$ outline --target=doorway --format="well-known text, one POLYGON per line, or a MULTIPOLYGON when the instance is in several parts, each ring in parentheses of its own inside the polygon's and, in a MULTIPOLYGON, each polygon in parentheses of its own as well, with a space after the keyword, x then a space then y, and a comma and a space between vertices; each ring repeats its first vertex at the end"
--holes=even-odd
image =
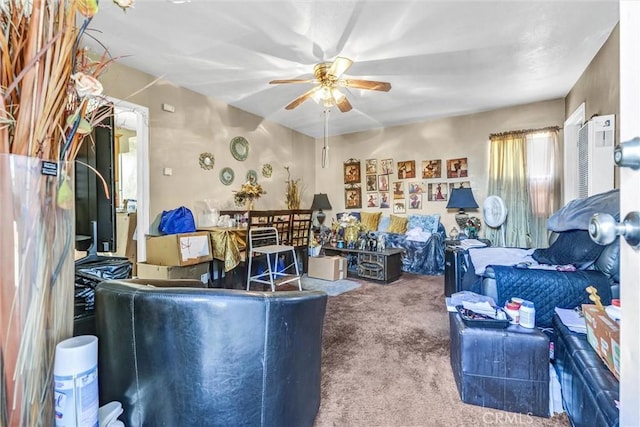
POLYGON ((117 207, 126 212, 136 212, 136 229, 134 237, 136 240, 137 262, 146 262, 146 252, 145 237, 148 233, 150 224, 149 208, 149 111, 147 107, 114 98, 108 97, 109 101, 113 103, 115 117, 114 121, 116 157, 114 175, 116 182, 115 194, 117 207))

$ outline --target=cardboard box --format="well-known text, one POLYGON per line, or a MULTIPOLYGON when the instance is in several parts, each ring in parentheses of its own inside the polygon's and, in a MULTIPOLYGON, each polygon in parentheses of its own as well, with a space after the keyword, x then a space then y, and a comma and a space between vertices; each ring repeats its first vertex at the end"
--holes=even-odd
POLYGON ((147 257, 146 262, 150 264, 166 266, 182 266, 198 264, 212 260, 212 253, 209 232, 205 231, 200 232, 176 234, 150 237, 148 236, 146 241, 147 257))
POLYGON ((173 279, 192 279, 201 281, 203 284, 208 285, 210 278, 210 262, 206 262, 187 266, 164 266, 145 263, 138 263, 137 266, 138 278, 147 279, 158 279, 162 280, 173 279))
POLYGON ((311 277, 332 281, 343 279, 346 277, 347 268, 346 263, 346 258, 339 256, 320 256, 316 257, 310 257, 308 264, 308 276, 311 277))
POLYGON ((589 343, 605 363, 614 376, 619 379, 620 371, 620 345, 619 326, 615 321, 608 317, 606 313, 600 310, 597 306, 589 304, 583 304, 582 308, 587 328, 587 338, 589 343))

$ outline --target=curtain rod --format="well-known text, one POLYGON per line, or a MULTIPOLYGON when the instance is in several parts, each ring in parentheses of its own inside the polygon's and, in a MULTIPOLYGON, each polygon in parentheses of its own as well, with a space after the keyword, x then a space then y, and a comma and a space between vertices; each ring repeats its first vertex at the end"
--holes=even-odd
POLYGON ((561 127, 557 126, 548 126, 548 127, 536 129, 530 129, 522 130, 510 131, 499 133, 494 133, 489 135, 490 138, 497 137, 513 135, 518 134, 522 134, 539 132, 548 131, 559 131, 561 127))

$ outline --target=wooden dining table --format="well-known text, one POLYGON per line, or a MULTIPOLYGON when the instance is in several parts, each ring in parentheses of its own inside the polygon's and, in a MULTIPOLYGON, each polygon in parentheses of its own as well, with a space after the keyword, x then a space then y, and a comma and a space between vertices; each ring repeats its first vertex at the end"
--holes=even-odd
POLYGON ((209 231, 213 258, 224 262, 224 271, 229 272, 238 266, 242 259, 242 254, 246 249, 246 243, 248 230, 247 227, 199 227, 197 231, 209 231))

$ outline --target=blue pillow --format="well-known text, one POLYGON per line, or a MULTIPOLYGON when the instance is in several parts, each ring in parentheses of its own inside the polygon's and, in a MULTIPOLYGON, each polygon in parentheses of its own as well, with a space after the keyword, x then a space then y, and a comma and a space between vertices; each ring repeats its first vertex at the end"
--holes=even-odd
POLYGON ((409 215, 408 218, 407 231, 415 228, 421 228, 424 232, 437 233, 438 229, 440 214, 432 214, 430 215, 409 215))
POLYGON ((541 249, 536 249, 531 256, 538 262, 542 264, 561 265, 573 264, 579 269, 585 269, 591 266, 598 258, 605 248, 593 242, 590 237, 588 231, 582 230, 573 230, 561 232, 556 240, 549 248, 541 249))
POLYGON ((359 222, 361 219, 361 217, 360 212, 355 212, 347 211, 345 212, 337 213, 336 218, 337 221, 339 221, 342 216, 346 214, 349 215, 356 217, 359 222))
POLYGON ((377 231, 382 232, 387 232, 390 225, 390 217, 388 216, 382 216, 379 221, 377 231))

